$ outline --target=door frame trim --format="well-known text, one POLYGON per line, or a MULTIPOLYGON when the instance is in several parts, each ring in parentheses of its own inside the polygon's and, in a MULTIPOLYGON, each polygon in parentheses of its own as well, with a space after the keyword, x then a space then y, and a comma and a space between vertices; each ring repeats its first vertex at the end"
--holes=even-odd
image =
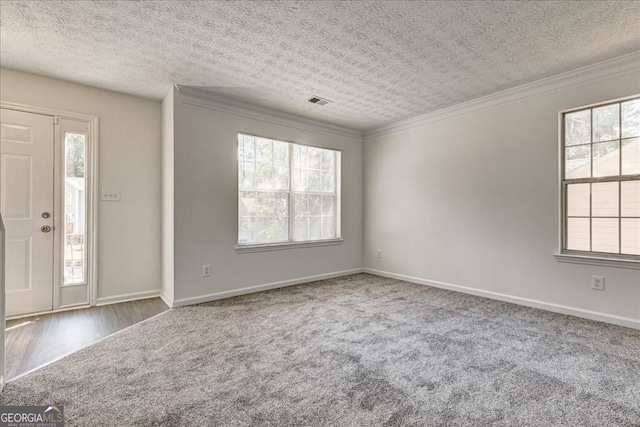
MULTIPOLYGON (((88 245, 88 257, 89 263, 87 271, 87 280, 89 295, 89 306, 95 306, 97 302, 98 286, 98 228, 99 194, 99 120, 98 116, 83 114, 45 107, 40 107, 4 101, 0 101, 0 108, 50 116, 54 118, 56 127, 58 119, 68 119, 87 123, 89 130, 88 142, 91 148, 87 153, 87 162, 91 166, 87 178, 87 186, 91 192, 91 196, 87 201, 87 217, 90 222, 90 241, 88 245)), ((60 291, 62 283, 53 279, 53 304, 52 311, 56 311, 80 307, 85 305, 76 305, 68 307, 56 307, 56 301, 59 305, 60 291)), ((55 128, 54 141, 57 145, 58 135, 57 128, 55 128)))

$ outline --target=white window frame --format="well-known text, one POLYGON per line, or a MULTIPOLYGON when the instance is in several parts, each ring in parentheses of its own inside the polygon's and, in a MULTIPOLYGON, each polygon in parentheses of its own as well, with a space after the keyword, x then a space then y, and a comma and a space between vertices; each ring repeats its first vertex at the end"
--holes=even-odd
POLYGON ((91 150, 90 128, 86 123, 78 121, 70 121, 67 119, 60 119, 58 125, 60 132, 59 138, 60 138, 59 146, 60 154, 58 159, 60 172, 59 177, 60 194, 64 194, 63 203, 59 204, 63 212, 60 216, 60 220, 65 219, 59 226, 60 231, 58 244, 61 245, 60 252, 61 258, 60 262, 64 265, 66 260, 64 256, 67 236, 66 229, 66 201, 70 194, 66 191, 66 182, 67 178, 66 173, 67 166, 66 149, 66 138, 68 134, 82 135, 85 139, 85 193, 84 208, 85 214, 82 220, 84 225, 84 262, 82 267, 84 280, 75 282, 65 283, 65 267, 63 266, 61 271, 60 286, 62 288, 77 286, 88 286, 90 265, 88 253, 91 247, 89 242, 92 237, 90 231, 92 231, 86 227, 90 220, 90 216, 89 207, 91 199, 90 194, 91 188, 87 187, 92 176, 91 159, 88 154, 91 150))
MULTIPOLYGON (((610 177, 597 177, 565 179, 565 115, 576 112, 620 103, 634 99, 640 98, 640 94, 626 97, 565 110, 559 112, 558 118, 559 124, 559 199, 560 213, 559 222, 560 226, 559 247, 558 253, 553 254, 557 261, 562 262, 634 269, 640 269, 640 256, 624 254, 603 253, 599 252, 573 250, 567 249, 567 197, 566 193, 567 185, 578 183, 620 182, 640 180, 640 174, 626 175, 621 175, 610 177)), ((619 141, 622 141, 622 133, 620 132, 619 141)), ((593 132, 590 139, 593 145, 593 132)), ((619 228, 619 233, 623 232, 619 228)))
MULTIPOLYGON (((275 141, 288 144, 289 154, 289 190, 274 190, 273 193, 286 193, 288 202, 288 241, 283 241, 275 242, 242 244, 237 242, 235 249, 237 253, 247 253, 278 250, 324 246, 338 245, 342 244, 341 215, 341 150, 307 144, 302 144, 264 136, 255 135, 245 132, 238 132, 237 137, 239 145, 239 137, 243 135, 253 137, 275 141), (295 146, 304 147, 311 147, 336 152, 335 163, 335 177, 334 175, 336 203, 335 209, 336 231, 336 237, 316 240, 292 240, 292 232, 294 225, 295 218, 294 203, 293 197, 297 194, 314 194, 313 192, 297 191, 293 189, 293 181, 291 177, 293 173, 293 151, 295 146)), ((235 204, 238 209, 236 217, 237 221, 237 231, 239 231, 240 224, 239 199, 241 191, 252 191, 250 190, 242 190, 238 180, 237 190, 238 203, 235 204)), ((236 156, 237 167, 240 168, 239 161, 236 156)))

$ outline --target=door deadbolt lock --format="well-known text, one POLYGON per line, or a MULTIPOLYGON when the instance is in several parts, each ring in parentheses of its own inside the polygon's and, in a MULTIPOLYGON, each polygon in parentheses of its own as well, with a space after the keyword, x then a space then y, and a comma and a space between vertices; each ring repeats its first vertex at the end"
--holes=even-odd
POLYGON ((48 212, 43 212, 42 215, 43 219, 44 217, 45 219, 50 217, 52 215, 48 212))
POLYGON ((51 231, 51 227, 47 225, 41 227, 41 231, 44 233, 47 233, 51 231))

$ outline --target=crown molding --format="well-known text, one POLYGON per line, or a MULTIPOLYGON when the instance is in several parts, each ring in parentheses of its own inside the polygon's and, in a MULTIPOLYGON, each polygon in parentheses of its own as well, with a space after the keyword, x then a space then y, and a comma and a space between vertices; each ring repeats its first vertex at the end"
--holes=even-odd
POLYGON ((635 72, 640 74, 640 50, 632 53, 556 75, 492 94, 429 113, 379 127, 366 131, 364 135, 365 140, 390 134, 484 109, 536 96, 555 91, 635 72))
POLYGON ((175 86, 181 96, 183 103, 202 107, 249 118, 308 131, 316 132, 335 135, 351 139, 359 142, 363 142, 364 138, 363 132, 358 130, 330 124, 320 121, 251 104, 238 100, 216 94, 196 87, 177 85, 175 86))
POLYGON ((52 108, 42 107, 37 107, 24 104, 5 101, 0 101, 0 108, 13 110, 44 115, 73 120, 78 120, 86 122, 93 122, 99 119, 97 116, 76 113, 52 108))

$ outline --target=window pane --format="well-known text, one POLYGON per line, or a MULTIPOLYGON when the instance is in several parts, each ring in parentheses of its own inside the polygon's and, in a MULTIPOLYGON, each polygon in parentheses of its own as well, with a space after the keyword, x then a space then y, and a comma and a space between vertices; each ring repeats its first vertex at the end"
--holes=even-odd
POLYGON ((614 176, 619 175, 620 163, 620 158, 619 141, 613 141, 609 142, 599 143, 593 144, 593 177, 614 176))
POLYGON ((310 240, 308 239, 309 233, 308 229, 309 225, 308 223, 310 218, 304 217, 296 217, 295 221, 294 230, 294 236, 295 234, 294 240, 299 241, 310 240))
POLYGON ((640 218, 628 219, 624 217, 621 221, 622 231, 621 252, 624 254, 640 255, 640 218))
POLYGON ((239 228, 238 241, 245 244, 288 240, 288 204, 287 193, 255 192, 240 191, 239 196, 239 228))
POLYGON ((273 146, 272 141, 260 138, 255 138, 256 156, 256 162, 266 164, 271 164, 272 160, 273 152, 273 146))
POLYGON ((298 191, 303 191, 307 187, 308 177, 308 170, 299 168, 294 168, 294 172, 292 178, 293 190, 298 191))
POLYGON ((308 170, 306 167, 307 161, 307 152, 306 147, 298 146, 293 146, 293 163, 294 167, 292 179, 292 186, 295 191, 303 191, 307 188, 308 178, 308 170))
POLYGON ((328 193, 336 193, 335 182, 335 158, 336 154, 325 150, 323 154, 322 175, 322 191, 328 193))
POLYGON ((622 143, 623 146, 622 151, 622 175, 640 174, 640 138, 633 138, 635 139, 625 140, 622 143))
POLYGON ((334 173, 331 173, 323 172, 322 177, 322 191, 326 193, 334 193, 335 191, 335 184, 334 173))
POLYGON ((317 148, 311 147, 307 147, 308 162, 307 164, 309 169, 320 170, 322 162, 322 150, 317 148))
POLYGON ((65 133, 65 242, 64 256, 65 260, 64 281, 65 285, 85 283, 85 260, 86 256, 85 237, 86 215, 85 169, 86 147, 86 134, 65 133))
POLYGON ((304 197, 308 200, 308 205, 309 209, 306 213, 307 215, 314 216, 320 216, 321 214, 321 196, 313 195, 309 195, 304 197))
POLYGON ((239 189, 288 190, 289 186, 289 149, 287 143, 261 138, 244 135, 239 135, 239 189))
POLYGON ((335 216, 335 202, 336 196, 322 196, 322 215, 325 216, 335 216))
POLYGON ((317 216, 313 216, 309 218, 309 234, 308 236, 309 240, 319 240, 322 238, 321 217, 317 216))
POLYGON ((619 236, 619 232, 618 228, 619 224, 619 219, 599 218, 594 218, 592 221, 592 251, 596 252, 619 253, 619 246, 618 242, 619 236))
POLYGON ((335 218, 333 217, 328 217, 322 216, 322 239, 330 239, 336 237, 335 218))
POLYGON ((622 138, 635 137, 640 136, 640 99, 627 101, 622 103, 622 138))
POLYGON ((310 216, 312 211, 315 211, 315 214, 318 214, 318 210, 314 205, 318 204, 317 203, 318 196, 312 196, 305 194, 295 194, 294 198, 295 202, 295 211, 296 217, 306 217, 310 216), (312 198, 315 203, 310 203, 312 198))
POLYGON ((294 240, 317 240, 321 238, 322 204, 322 196, 303 194, 297 194, 294 196, 295 202, 295 222, 294 226, 295 234, 293 237, 294 240))
POLYGON ((613 104, 611 105, 605 106, 593 109, 593 142, 613 140, 618 139, 620 135, 619 116, 619 104, 613 104))
POLYGON ((335 152, 328 150, 310 147, 305 147, 295 146, 293 154, 294 158, 293 182, 293 190, 303 192, 322 192, 335 193, 335 152))
POLYGON ((273 143, 273 165, 272 188, 280 190, 289 190, 289 170, 290 166, 289 161, 289 144, 275 141, 273 143))
POLYGON ((565 166, 566 170, 565 175, 566 179, 585 178, 591 177, 591 145, 579 145, 581 146, 566 147, 565 166))
POLYGON ((590 143, 591 141, 591 110, 584 110, 565 115, 565 145, 568 146, 590 143))
POLYGON ((562 139, 564 160, 563 180, 569 180, 564 182, 565 234, 563 238, 567 250, 614 254, 640 255, 640 181, 634 178, 640 174, 640 98, 592 108, 588 107, 564 116, 564 134, 562 139))
POLYGON ((271 164, 257 163, 255 172, 254 177, 254 189, 271 189, 272 169, 271 164))
POLYGON ((239 224, 238 243, 246 243, 250 241, 251 235, 251 224, 253 220, 252 218, 244 217, 239 217, 239 224))
POLYGON ((592 183, 592 216, 597 217, 617 217, 619 214, 619 195, 618 182, 608 182, 604 183, 592 183))
POLYGON ((322 170, 326 172, 333 172, 335 169, 335 153, 331 151, 327 150, 323 150, 322 170))
POLYGON ((590 251, 590 220, 583 218, 568 218, 567 223, 567 249, 571 250, 590 251))
POLYGON ((294 223, 294 232, 293 240, 308 240, 309 236, 309 201, 308 196, 301 194, 296 194, 294 197, 295 203, 294 210, 295 214, 294 223))
POLYGON ((273 240, 278 241, 284 241, 288 240, 288 217, 278 217, 273 219, 270 225, 273 235, 273 240))
POLYGON ((627 181, 621 183, 621 216, 626 217, 640 217, 640 181, 627 181))
POLYGON ((336 167, 339 158, 336 151, 287 143, 248 135, 238 134, 238 186, 238 240, 240 244, 255 244, 277 242, 314 240, 337 237, 339 226, 339 219, 336 214, 338 205, 336 183, 336 167))
POLYGON ((335 216, 336 196, 322 196, 322 238, 336 238, 336 220, 335 216))
POLYGON ((241 162, 239 165, 239 187, 242 189, 250 189, 255 188, 254 181, 255 172, 254 174, 255 163, 241 162))
POLYGON ((308 170, 308 176, 307 187, 303 191, 320 192, 321 188, 320 189, 321 179, 321 172, 318 170, 308 170))
POLYGON ((575 184, 567 185, 567 212, 568 216, 590 216, 590 184, 575 184))

